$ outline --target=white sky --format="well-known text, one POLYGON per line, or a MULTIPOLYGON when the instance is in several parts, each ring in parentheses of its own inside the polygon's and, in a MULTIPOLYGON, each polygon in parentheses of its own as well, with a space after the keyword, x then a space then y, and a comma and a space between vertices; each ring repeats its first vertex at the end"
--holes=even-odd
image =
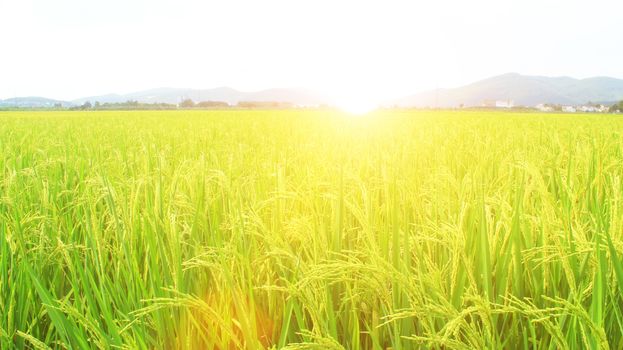
POLYGON ((250 91, 264 88, 302 86, 322 90, 334 95, 374 99, 400 96, 435 87, 452 87, 506 72, 553 76, 566 75, 580 78, 601 75, 623 78, 623 0, 576 1, 572 0, 452 0, 402 1, 275 0, 253 1, 234 0, 210 1, 186 0, 0 0, 0 98, 34 95, 60 99, 69 99, 112 92, 123 93, 162 86, 200 88, 224 86, 250 91))

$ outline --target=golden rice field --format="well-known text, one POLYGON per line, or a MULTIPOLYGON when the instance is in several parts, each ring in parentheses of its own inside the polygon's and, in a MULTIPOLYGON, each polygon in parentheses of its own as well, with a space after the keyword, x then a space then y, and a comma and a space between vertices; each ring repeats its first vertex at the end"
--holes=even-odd
POLYGON ((146 112, 1 112, 0 120, 0 349, 518 349, 623 349, 623 117, 612 115, 561 115, 528 113, 383 111, 356 118, 329 111, 154 111, 146 112))

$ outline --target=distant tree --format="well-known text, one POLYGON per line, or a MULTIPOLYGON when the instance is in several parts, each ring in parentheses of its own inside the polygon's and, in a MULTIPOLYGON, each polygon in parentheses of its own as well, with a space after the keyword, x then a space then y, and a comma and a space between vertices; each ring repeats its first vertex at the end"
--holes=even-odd
POLYGON ((226 108, 230 106, 227 102, 219 101, 201 101, 196 104, 197 107, 204 108, 226 108))
POLYGON ((62 104, 60 103, 55 103, 54 106, 55 109, 59 109, 62 108, 62 104))
POLYGON ((179 103, 179 107, 182 108, 191 108, 195 106, 195 104, 193 100, 191 99, 185 99, 179 103))
POLYGON ((96 101, 94 104, 94 108, 96 108, 96 109, 101 107, 101 105, 99 101, 96 101))
POLYGON ((610 107, 609 111, 612 113, 618 113, 622 111, 623 111, 623 100, 615 104, 610 107))
POLYGON ((81 107, 82 111, 83 110, 91 109, 92 108, 92 104, 88 101, 86 101, 81 107))

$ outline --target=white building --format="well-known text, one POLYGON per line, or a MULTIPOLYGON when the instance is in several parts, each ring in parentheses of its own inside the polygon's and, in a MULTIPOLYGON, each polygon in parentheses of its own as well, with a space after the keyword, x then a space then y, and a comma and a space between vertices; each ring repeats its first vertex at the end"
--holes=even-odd
POLYGON ((565 112, 574 113, 576 112, 576 108, 573 106, 562 106, 562 111, 565 112))
POLYGON ((593 106, 588 105, 584 105, 579 107, 578 106, 578 110, 582 112, 596 112, 597 110, 597 108, 593 106))
POLYGON ((599 105, 596 110, 601 113, 605 113, 609 111, 609 107, 604 105, 599 105))

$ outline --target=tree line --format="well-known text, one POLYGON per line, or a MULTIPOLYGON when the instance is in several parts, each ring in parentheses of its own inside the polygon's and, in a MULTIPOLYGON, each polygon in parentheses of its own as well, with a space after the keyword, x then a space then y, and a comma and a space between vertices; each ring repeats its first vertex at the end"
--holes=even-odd
MULTIPOLYGON (((203 101, 195 102, 191 99, 184 99, 179 104, 159 103, 143 103, 131 100, 119 103, 101 103, 97 101, 93 103, 87 101, 80 105, 69 107, 69 110, 163 110, 186 109, 214 109, 237 108, 251 109, 256 108, 295 108, 294 104, 286 102, 272 101, 241 101, 233 105, 223 101, 203 101)), ((61 106, 54 106, 60 109, 61 106)))

